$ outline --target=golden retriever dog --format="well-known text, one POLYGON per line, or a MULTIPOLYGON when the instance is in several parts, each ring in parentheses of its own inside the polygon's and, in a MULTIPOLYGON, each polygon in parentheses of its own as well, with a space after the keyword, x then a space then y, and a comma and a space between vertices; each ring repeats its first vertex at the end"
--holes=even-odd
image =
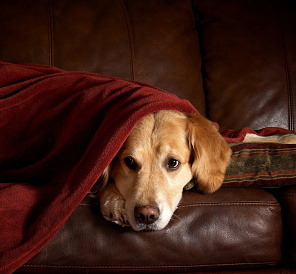
MULTIPOLYGON (((164 228, 170 220, 180 201, 184 187, 193 179, 197 182, 199 190, 204 193, 211 193, 219 189, 223 182, 225 172, 230 160, 231 150, 212 122, 199 115, 182 113, 177 111, 163 110, 144 117, 134 127, 118 154, 104 172, 104 188, 98 192, 97 197, 102 215, 106 219, 122 226, 131 226, 135 231, 148 230, 159 230, 164 228)), ((261 142, 264 140, 268 142, 275 141, 270 137, 264 138, 250 135, 245 138, 245 142, 257 141, 261 142)))
POLYGON ((99 192, 97 197, 99 201, 102 214, 106 219, 121 225, 130 225, 135 231, 146 230, 159 230, 164 228, 170 220, 180 201, 184 186, 194 178, 198 181, 198 188, 205 193, 212 193, 220 187, 224 179, 224 174, 230 159, 231 150, 217 130, 211 122, 199 115, 187 114, 176 111, 163 110, 143 117, 135 126, 121 149, 109 167, 105 170, 106 186, 99 192))

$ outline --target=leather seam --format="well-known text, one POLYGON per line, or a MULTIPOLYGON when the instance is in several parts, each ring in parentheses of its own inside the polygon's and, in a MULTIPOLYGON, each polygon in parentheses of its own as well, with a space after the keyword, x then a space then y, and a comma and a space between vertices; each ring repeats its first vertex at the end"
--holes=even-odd
POLYGON ((49 49, 48 58, 48 62, 50 66, 54 66, 54 30, 53 17, 52 4, 51 0, 46 0, 47 7, 48 23, 48 51, 49 49))
POLYGON ((286 85, 288 100, 288 125, 290 130, 295 130, 294 123, 294 114, 293 110, 294 110, 293 96, 291 84, 291 71, 290 67, 291 67, 289 62, 287 46, 286 42, 285 35, 284 27, 277 8, 275 1, 271 1, 274 10, 277 18, 281 34, 281 38, 282 44, 284 64, 285 69, 286 85))
POLYGON ((182 265, 152 265, 154 266, 149 265, 133 266, 133 265, 111 266, 86 266, 80 265, 82 266, 76 265, 78 266, 72 265, 48 265, 26 264, 21 267, 42 268, 60 268, 71 269, 69 268, 76 269, 129 269, 154 269, 175 268, 190 268, 206 267, 221 266, 231 266, 252 265, 275 265, 278 261, 274 260, 276 261, 268 262, 256 263, 257 262, 251 263, 244 262, 240 263, 228 263, 222 264, 224 263, 218 264, 220 263, 214 264, 204 264, 182 265))
POLYGON ((179 205, 178 208, 185 207, 203 207, 208 206, 212 207, 217 206, 265 206, 275 206, 279 207, 281 206, 277 203, 259 203, 261 202, 255 203, 250 203, 247 202, 243 203, 211 203, 197 204, 193 204, 179 205))
POLYGON ((126 5, 124 2, 125 1, 120 0, 120 2, 122 9, 123 14, 125 23, 125 28, 127 37, 129 53, 130 64, 130 68, 131 80, 135 80, 134 67, 134 47, 132 37, 132 30, 130 22, 126 5))

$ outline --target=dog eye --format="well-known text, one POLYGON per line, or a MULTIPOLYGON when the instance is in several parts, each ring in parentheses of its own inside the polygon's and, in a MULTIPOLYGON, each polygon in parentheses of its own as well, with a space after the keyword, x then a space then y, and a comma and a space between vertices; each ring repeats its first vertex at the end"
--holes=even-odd
POLYGON ((169 170, 175 170, 179 168, 180 164, 180 162, 176 159, 172 158, 168 160, 167 166, 169 170))
POLYGON ((135 160, 131 157, 126 157, 125 159, 124 157, 124 161, 126 165, 126 166, 133 170, 135 170, 137 168, 137 164, 135 160))

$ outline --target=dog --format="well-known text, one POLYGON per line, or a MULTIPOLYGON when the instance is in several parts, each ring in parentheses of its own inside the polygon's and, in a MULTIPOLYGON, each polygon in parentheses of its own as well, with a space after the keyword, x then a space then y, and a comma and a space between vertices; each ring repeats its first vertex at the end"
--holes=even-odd
MULTIPOLYGON (((198 189, 203 193, 211 193, 219 189, 223 182, 226 169, 230 161, 231 150, 212 122, 200 115, 184 113, 170 110, 162 110, 144 117, 135 125, 121 149, 103 174, 104 188, 97 193, 96 198, 99 202, 102 215, 105 219, 122 226, 131 226, 134 231, 151 230, 160 230, 166 227, 173 215, 181 199, 184 187, 194 179, 198 184, 198 189)), ((272 142, 295 143, 295 136, 267 137, 260 137, 250 133, 245 138, 244 142, 272 142)))

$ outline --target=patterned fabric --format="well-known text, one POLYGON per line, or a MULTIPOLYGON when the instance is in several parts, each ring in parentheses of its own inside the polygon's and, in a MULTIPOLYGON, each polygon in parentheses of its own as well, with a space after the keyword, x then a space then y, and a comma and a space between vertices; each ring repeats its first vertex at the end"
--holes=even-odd
POLYGON ((267 144, 257 143, 243 143, 237 144, 231 146, 233 152, 231 162, 227 170, 223 187, 240 187, 244 186, 267 187, 278 187, 288 185, 296 184, 296 145, 277 144, 271 143, 267 144))

